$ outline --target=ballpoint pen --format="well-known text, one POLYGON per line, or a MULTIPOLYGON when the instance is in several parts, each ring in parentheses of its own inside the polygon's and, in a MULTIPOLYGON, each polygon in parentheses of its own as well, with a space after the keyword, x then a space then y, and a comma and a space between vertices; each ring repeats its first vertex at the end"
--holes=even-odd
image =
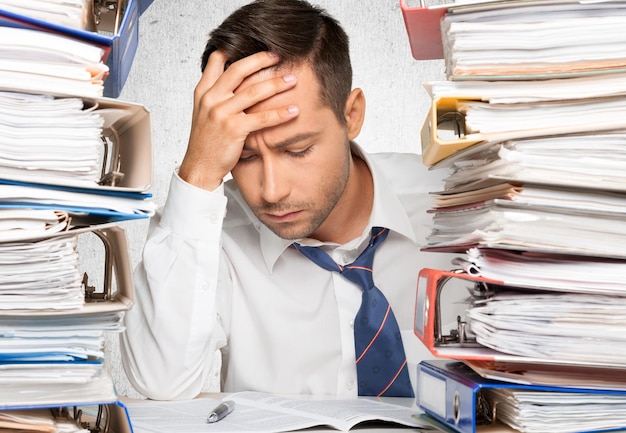
POLYGON ((234 410, 235 405, 234 401, 228 400, 222 402, 217 406, 208 414, 207 419, 207 423, 213 423, 221 420, 222 419, 234 410))

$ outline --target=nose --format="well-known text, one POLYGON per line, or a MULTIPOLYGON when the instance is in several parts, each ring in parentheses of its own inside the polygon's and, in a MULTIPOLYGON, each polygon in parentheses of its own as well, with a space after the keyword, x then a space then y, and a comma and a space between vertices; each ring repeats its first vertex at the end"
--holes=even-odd
POLYGON ((273 156, 268 156, 263 158, 263 166, 261 184, 261 195, 264 200, 269 203, 278 203, 289 195, 290 187, 286 170, 281 165, 279 159, 273 156))

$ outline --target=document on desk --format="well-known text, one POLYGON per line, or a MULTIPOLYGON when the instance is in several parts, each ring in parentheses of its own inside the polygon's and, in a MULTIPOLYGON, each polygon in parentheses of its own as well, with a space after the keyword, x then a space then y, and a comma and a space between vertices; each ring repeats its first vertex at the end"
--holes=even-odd
POLYGON ((414 415, 422 412, 414 406, 414 399, 394 399, 389 403, 371 398, 342 399, 330 397, 287 397, 257 392, 242 392, 229 395, 228 399, 236 402, 235 410, 217 423, 207 423, 207 414, 221 401, 209 398, 201 398, 185 401, 170 401, 166 402, 150 401, 130 402, 127 406, 134 431, 138 433, 249 432, 275 433, 299 430, 314 427, 326 427, 346 432, 358 424, 370 421, 385 421, 401 426, 431 430, 432 427, 416 418, 414 415))

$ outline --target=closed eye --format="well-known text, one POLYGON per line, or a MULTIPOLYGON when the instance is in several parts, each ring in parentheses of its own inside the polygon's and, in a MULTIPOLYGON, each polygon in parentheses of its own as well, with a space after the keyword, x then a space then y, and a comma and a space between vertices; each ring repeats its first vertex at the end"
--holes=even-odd
POLYGON ((286 151, 287 154, 294 158, 301 158, 305 156, 312 150, 312 146, 310 146, 305 149, 301 151, 286 151))
POLYGON ((240 156, 238 163, 246 163, 251 162, 258 156, 255 154, 251 154, 247 156, 240 156))

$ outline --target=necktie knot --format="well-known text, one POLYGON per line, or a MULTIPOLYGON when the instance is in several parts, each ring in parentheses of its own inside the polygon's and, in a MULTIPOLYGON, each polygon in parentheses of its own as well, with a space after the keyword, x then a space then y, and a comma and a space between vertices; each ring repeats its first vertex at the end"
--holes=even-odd
POLYGON ((370 239, 367 247, 354 262, 343 267, 341 271, 342 275, 349 280, 357 284, 365 290, 368 290, 374 287, 373 274, 373 264, 374 254, 376 250, 387 237, 389 230, 381 227, 373 227, 370 239))

